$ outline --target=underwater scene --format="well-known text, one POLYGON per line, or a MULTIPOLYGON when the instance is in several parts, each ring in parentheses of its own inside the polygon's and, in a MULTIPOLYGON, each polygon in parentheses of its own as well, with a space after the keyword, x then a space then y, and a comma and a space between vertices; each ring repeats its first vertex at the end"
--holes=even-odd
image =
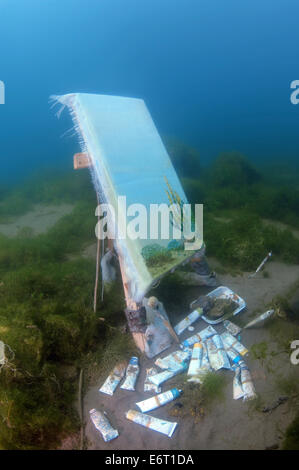
POLYGON ((148 0, 71 0, 44 2, 37 0, 0 2, 0 450, 105 450, 104 463, 124 464, 122 451, 145 451, 173 454, 173 459, 162 463, 179 463, 174 451, 187 452, 196 464, 198 450, 299 450, 299 66, 294 47, 299 38, 296 16, 299 10, 296 0, 272 0, 244 2, 148 0))

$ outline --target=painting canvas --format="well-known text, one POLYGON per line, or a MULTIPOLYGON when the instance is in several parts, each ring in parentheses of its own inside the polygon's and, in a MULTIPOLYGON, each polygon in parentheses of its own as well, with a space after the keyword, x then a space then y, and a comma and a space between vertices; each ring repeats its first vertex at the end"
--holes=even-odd
MULTIPOLYGON (((115 247, 122 260, 132 300, 139 301, 158 279, 191 256, 194 252, 184 249, 184 239, 177 236, 178 231, 182 232, 182 223, 178 213, 171 212, 169 219, 169 237, 165 239, 159 225, 157 238, 152 239, 149 234, 152 223, 150 206, 164 204, 168 206, 175 204, 180 207, 188 202, 185 194, 171 161, 144 101, 140 99, 94 94, 74 93, 55 97, 55 101, 60 103, 70 111, 80 142, 82 151, 88 153, 91 163, 90 167, 94 184, 102 202, 111 205, 115 216, 116 230, 115 247), (146 208, 147 238, 119 237, 119 233, 126 234, 127 229, 134 218, 134 209, 136 204, 141 204, 146 208), (123 205, 119 206, 119 197, 125 198, 126 208, 132 207, 129 215, 123 205)), ((201 248, 202 242, 199 237, 196 246, 197 250, 201 248)))

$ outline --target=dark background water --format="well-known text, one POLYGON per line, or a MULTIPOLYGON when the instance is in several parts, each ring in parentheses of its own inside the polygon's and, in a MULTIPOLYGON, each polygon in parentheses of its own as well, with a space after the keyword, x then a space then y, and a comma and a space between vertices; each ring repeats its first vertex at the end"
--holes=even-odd
POLYGON ((32 171, 47 166, 71 166, 71 156, 78 146, 75 138, 60 136, 72 126, 66 112, 58 122, 48 103, 48 95, 72 92, 89 92, 139 97, 144 99, 161 134, 175 136, 198 148, 203 162, 208 163, 221 151, 240 151, 253 161, 298 162, 299 107, 290 103, 290 83, 299 78, 299 0, 224 0, 7 0, 0 3, 0 79, 6 84, 6 105, 0 105, 0 137, 1 183, 15 180, 32 171))

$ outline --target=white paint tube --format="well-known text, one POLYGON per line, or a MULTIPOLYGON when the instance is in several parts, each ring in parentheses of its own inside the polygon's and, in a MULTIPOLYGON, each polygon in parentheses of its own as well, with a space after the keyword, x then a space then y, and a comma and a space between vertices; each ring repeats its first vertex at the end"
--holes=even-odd
POLYGON ((5 356, 5 346, 4 342, 0 340, 0 366, 5 364, 6 361, 5 356))
POLYGON ((109 395, 112 396, 115 390, 120 382, 124 376, 126 368, 126 364, 124 362, 119 364, 113 369, 113 370, 99 390, 99 392, 101 392, 109 395))
POLYGON ((233 363, 238 364, 239 362, 242 358, 238 352, 232 347, 228 348, 224 348, 226 349, 226 352, 229 358, 233 363))
POLYGON ((148 380, 158 387, 163 383, 176 375, 185 371, 187 367, 187 365, 186 365, 180 369, 178 369, 174 371, 169 370, 165 370, 162 372, 155 375, 149 377, 148 380))
POLYGON ((241 369, 239 366, 239 365, 234 364, 232 367, 232 368, 235 372, 235 374, 233 380, 233 397, 236 401, 237 400, 243 397, 244 395, 241 382, 241 369))
POLYGON ((218 333, 217 332, 210 324, 208 327, 202 330, 196 334, 188 338, 182 342, 183 347, 191 347, 197 342, 202 342, 206 340, 208 338, 218 333))
POLYGON ((243 329, 249 328, 257 326, 261 326, 265 321, 273 316, 275 312, 272 308, 271 310, 269 310, 260 315, 256 318, 244 326, 243 329))
POLYGON ((155 367, 150 368, 146 369, 146 376, 144 384, 144 390, 145 392, 149 391, 153 391, 158 394, 159 393, 161 393, 161 387, 159 387, 156 385, 150 382, 149 377, 153 376, 158 374, 158 369, 155 367))
POLYGON ((126 375, 125 380, 121 386, 120 388, 125 390, 134 391, 135 391, 135 386, 139 373, 140 369, 138 363, 138 358, 136 357, 132 357, 129 362, 129 364, 126 370, 126 375))
POLYGON ((206 373, 212 370, 211 367, 208 357, 207 348, 205 343, 202 343, 202 356, 201 365, 199 370, 197 374, 188 379, 188 382, 193 382, 202 384, 204 380, 206 373))
POLYGON ((143 426, 166 435, 166 436, 171 437, 176 428, 177 424, 176 422, 171 422, 164 420, 159 419, 149 415, 133 410, 129 410, 126 415, 127 419, 143 426))
POLYGON ((175 331, 177 335, 179 335, 187 328, 193 323, 202 315, 203 311, 200 307, 192 312, 186 317, 177 324, 174 328, 175 331))
POLYGON ((99 411, 95 409, 91 409, 89 413, 90 413, 90 417, 93 423, 96 428, 101 434, 105 442, 107 442, 118 437, 118 435, 119 435, 117 430, 113 429, 108 419, 105 415, 105 411, 104 413, 99 411))
POLYGON ((225 331, 220 335, 225 348, 226 349, 232 347, 242 356, 245 356, 248 352, 248 350, 232 335, 227 331, 225 331))
POLYGON ((143 401, 136 403, 136 404, 142 412, 146 412, 151 411, 155 409, 172 401, 180 396, 181 392, 181 390, 176 389, 178 388, 174 388, 172 389, 167 391, 163 393, 161 393, 143 401))
POLYGON ((228 320, 224 320, 223 323, 223 325, 226 329, 231 335, 236 336, 240 333, 242 329, 238 326, 232 322, 228 320))
POLYGON ((199 374, 200 369, 202 360, 203 352, 203 348, 202 344, 198 342, 193 345, 192 355, 191 358, 187 375, 190 376, 195 376, 199 374))
POLYGON ((186 368, 188 363, 191 356, 192 350, 189 348, 184 348, 183 350, 179 350, 175 351, 167 356, 163 358, 159 358, 155 361, 155 365, 156 365, 162 369, 167 369, 173 371, 179 370, 182 368, 186 368))
POLYGON ((221 339, 219 335, 215 335, 212 337, 207 339, 206 342, 209 360, 212 367, 216 371, 222 368, 231 369, 230 362, 225 350, 221 339))
POLYGON ((243 399, 244 401, 256 398, 256 396, 255 387, 254 387, 250 372, 247 366, 243 360, 238 364, 240 364, 241 372, 241 381, 242 387, 244 394, 243 399))

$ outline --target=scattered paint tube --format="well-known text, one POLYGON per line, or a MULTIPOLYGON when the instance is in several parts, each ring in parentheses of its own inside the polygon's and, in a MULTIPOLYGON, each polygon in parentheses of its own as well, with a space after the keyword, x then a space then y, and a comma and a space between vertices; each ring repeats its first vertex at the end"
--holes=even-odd
POLYGON ((231 346, 230 348, 226 348, 226 352, 229 358, 233 363, 237 364, 242 359, 238 352, 233 348, 231 346))
POLYGON ((187 365, 185 364, 181 369, 173 370, 165 370, 162 372, 155 375, 149 377, 148 380, 158 387, 163 383, 169 379, 175 376, 180 373, 185 371, 187 369, 187 365))
POLYGON ((188 382, 193 382, 201 384, 203 383, 206 373, 212 370, 209 362, 206 344, 202 343, 203 348, 202 349, 203 352, 202 355, 201 365, 199 370, 196 376, 195 375, 188 379, 188 382))
POLYGON ((250 328, 258 325, 262 323, 266 320, 273 316, 275 312, 273 309, 271 309, 260 315, 255 319, 250 322, 243 327, 243 329, 250 328))
POLYGON ((149 377, 153 376, 158 374, 158 370, 156 367, 153 367, 146 369, 146 376, 144 384, 144 390, 145 392, 149 391, 153 391, 158 394, 159 393, 161 393, 161 388, 150 382, 149 377))
POLYGON ((163 358, 159 358, 155 361, 155 365, 156 365, 162 369, 167 369, 173 371, 180 370, 181 368, 185 368, 186 363, 188 362, 191 356, 192 350, 189 348, 185 348, 182 350, 174 351, 174 352, 163 358))
POLYGON ((119 435, 117 430, 113 429, 108 419, 105 415, 105 412, 101 412, 95 409, 91 409, 89 413, 90 413, 90 417, 93 423, 96 428, 101 434, 105 442, 107 442, 118 437, 118 435, 119 435))
POLYGON ((6 361, 5 358, 5 346, 4 342, 0 340, 0 365, 4 365, 6 361))
POLYGON ((223 325, 226 329, 231 335, 236 336, 241 332, 241 328, 232 322, 228 320, 224 320, 223 325))
POLYGON ((215 335, 212 337, 207 339, 206 342, 208 354, 209 361, 213 369, 217 371, 222 368, 231 369, 230 362, 225 350, 221 339, 219 335, 215 335))
POLYGON ((115 390, 122 379, 124 377, 126 368, 126 364, 122 362, 115 367, 102 386, 98 391, 109 395, 112 396, 115 390))
POLYGON ((136 403, 136 404, 142 412, 146 412, 151 411, 155 409, 172 401, 180 396, 181 392, 181 390, 176 389, 178 388, 174 388, 172 389, 167 391, 163 393, 161 393, 143 401, 136 403))
POLYGON ((177 324, 174 328, 175 331, 177 335, 179 335, 187 328, 193 323, 202 315, 203 311, 200 307, 192 312, 186 317, 177 324))
POLYGON ((126 375, 125 380, 121 386, 120 388, 125 390, 134 391, 135 391, 135 386, 139 373, 140 369, 138 363, 138 358, 136 357, 132 357, 129 362, 129 364, 126 370, 126 375))
POLYGON ((176 428, 177 424, 176 422, 171 422, 164 420, 159 419, 149 415, 133 410, 129 410, 126 415, 127 419, 143 426, 171 437, 176 428))
POLYGON ((247 355, 248 351, 236 338, 227 331, 225 331, 220 335, 225 348, 226 349, 228 349, 232 347, 242 356, 247 355))
POLYGON ((193 347, 192 354, 187 375, 190 376, 194 376, 198 375, 201 365, 202 358, 203 354, 203 347, 201 343, 195 343, 193 347))
POLYGON ((236 401, 237 400, 243 397, 244 395, 241 382, 241 369, 239 366, 239 365, 234 364, 232 367, 235 373, 233 381, 233 397, 236 401))
POLYGON ((247 366, 243 360, 241 362, 240 360, 241 376, 241 381, 242 387, 244 394, 243 399, 244 401, 256 398, 256 394, 250 372, 247 366))
POLYGON ((190 337, 183 341, 182 346, 185 347, 192 347, 195 343, 204 341, 208 338, 218 333, 217 332, 211 325, 196 334, 190 337))

